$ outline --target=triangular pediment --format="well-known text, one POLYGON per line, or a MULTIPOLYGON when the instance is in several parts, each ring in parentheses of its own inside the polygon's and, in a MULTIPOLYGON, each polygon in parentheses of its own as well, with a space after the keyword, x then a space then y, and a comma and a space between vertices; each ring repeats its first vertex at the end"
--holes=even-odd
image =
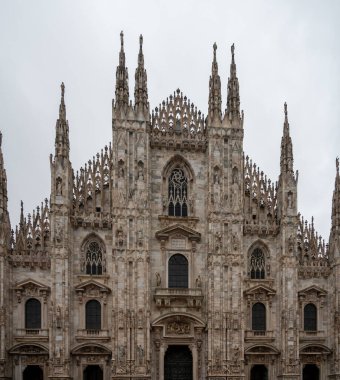
POLYGON ((298 292, 299 296, 304 296, 312 294, 316 294, 318 297, 321 296, 326 296, 328 292, 318 286, 312 285, 298 292))
POLYGON ((16 284, 15 289, 21 291, 25 289, 36 289, 48 291, 50 290, 50 287, 47 286, 35 280, 31 279, 27 279, 16 284))
POLYGON ((244 291, 244 295, 248 295, 261 294, 259 293, 265 294, 268 296, 272 296, 276 294, 276 291, 272 288, 268 286, 264 285, 258 285, 244 291))
POLYGON ((158 231, 157 231, 155 235, 157 239, 162 240, 168 240, 170 236, 177 235, 185 237, 193 241, 200 241, 201 239, 201 234, 198 232, 194 230, 189 227, 179 224, 174 224, 176 225, 168 226, 166 227, 158 231))
POLYGON ((111 289, 104 285, 94 280, 89 280, 78 284, 75 288, 75 290, 81 292, 91 291, 91 289, 104 293, 108 293, 111 292, 111 289))

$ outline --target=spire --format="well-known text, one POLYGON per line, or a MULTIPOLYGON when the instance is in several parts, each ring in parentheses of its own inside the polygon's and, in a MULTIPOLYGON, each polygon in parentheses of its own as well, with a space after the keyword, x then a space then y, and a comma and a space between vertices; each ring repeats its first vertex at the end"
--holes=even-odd
POLYGON ((230 67, 230 76, 228 79, 228 85, 227 104, 226 115, 230 121, 237 121, 241 122, 240 106, 239 84, 236 72, 235 56, 235 49, 234 44, 231 47, 232 59, 230 67))
POLYGON ((221 84, 220 77, 218 74, 218 66, 216 58, 216 54, 217 46, 214 42, 213 49, 213 53, 212 72, 209 81, 209 117, 211 122, 216 118, 221 119, 221 84))
POLYGON ((285 117, 284 121, 283 134, 281 141, 281 155, 280 162, 281 174, 284 173, 293 173, 293 151, 292 142, 289 131, 288 113, 287 108, 287 104, 285 101, 284 106, 284 111, 285 117))
POLYGON ((6 171, 4 165, 3 155, 2 150, 2 133, 0 130, 0 223, 4 222, 3 221, 2 218, 3 214, 7 212, 8 197, 7 196, 7 180, 6 171))
POLYGON ((120 106, 127 107, 129 104, 129 97, 128 76, 128 72, 125 66, 125 62, 124 41, 124 36, 123 32, 120 33, 121 43, 121 47, 119 55, 119 64, 116 70, 116 83, 115 98, 116 106, 120 106))
POLYGON ((56 126, 55 150, 55 156, 58 157, 69 158, 69 131, 68 122, 66 119, 66 108, 64 99, 65 91, 65 86, 63 82, 61 84, 61 100, 59 108, 59 118, 57 119, 56 126))
POLYGON ((337 156, 336 161, 336 170, 335 185, 333 194, 332 205, 332 231, 338 230, 339 232, 340 228, 340 185, 339 164, 339 159, 337 156))
POLYGON ((134 91, 135 99, 135 108, 142 111, 146 111, 144 116, 148 116, 148 102, 147 79, 147 75, 146 71, 144 67, 144 56, 142 48, 143 46, 143 37, 144 36, 140 35, 139 42, 140 45, 138 57, 138 65, 136 69, 135 76, 135 93, 134 91))

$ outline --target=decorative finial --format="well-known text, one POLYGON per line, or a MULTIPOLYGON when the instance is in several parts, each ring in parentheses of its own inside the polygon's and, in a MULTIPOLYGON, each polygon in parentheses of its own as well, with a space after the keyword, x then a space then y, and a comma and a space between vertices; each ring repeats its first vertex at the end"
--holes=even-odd
POLYGON ((284 105, 284 109, 285 117, 289 116, 288 115, 287 107, 287 103, 285 101, 284 105))
POLYGON ((0 148, 2 145, 2 133, 0 130, 0 148))
POLYGON ((123 50, 124 42, 124 34, 122 30, 120 34, 121 42, 121 47, 123 50))
POLYGON ((23 201, 21 199, 21 212, 23 212, 23 201))
POLYGON ((64 99, 65 87, 64 82, 62 82, 61 85, 61 95, 62 99, 64 99))
POLYGON ((337 175, 339 175, 339 157, 337 157, 336 160, 336 165, 337 175))
POLYGON ((141 34, 139 38, 140 47, 140 51, 142 49, 143 41, 143 35, 141 34))

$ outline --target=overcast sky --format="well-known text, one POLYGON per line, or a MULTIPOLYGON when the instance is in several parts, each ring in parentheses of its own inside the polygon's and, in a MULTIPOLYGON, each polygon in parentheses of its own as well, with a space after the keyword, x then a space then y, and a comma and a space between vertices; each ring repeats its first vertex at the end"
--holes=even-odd
POLYGON ((126 57, 130 80, 130 98, 133 98, 134 74, 137 62, 139 33, 144 35, 145 66, 147 70, 150 106, 154 108, 174 90, 180 88, 206 116, 213 43, 217 42, 217 54, 223 94, 223 109, 225 108, 230 58, 230 45, 235 42, 237 71, 240 84, 241 106, 245 113, 245 128, 244 150, 272 180, 276 182, 279 172, 280 142, 283 124, 283 104, 287 100, 294 155, 294 168, 299 170, 298 209, 309 221, 314 215, 316 228, 328 242, 330 225, 331 201, 335 175, 335 158, 340 152, 340 1, 287 0, 277 1, 198 1, 120 1, 82 0, 34 1, 1 0, 0 22, 0 110, 4 157, 7 171, 10 215, 13 226, 18 222, 20 199, 24 201, 25 213, 31 212, 50 192, 49 154, 54 152, 55 125, 60 99, 60 82, 65 81, 67 113, 70 128, 71 158, 73 169, 77 170, 111 140, 111 103, 114 93, 115 73, 120 45, 119 32, 124 29, 126 57))

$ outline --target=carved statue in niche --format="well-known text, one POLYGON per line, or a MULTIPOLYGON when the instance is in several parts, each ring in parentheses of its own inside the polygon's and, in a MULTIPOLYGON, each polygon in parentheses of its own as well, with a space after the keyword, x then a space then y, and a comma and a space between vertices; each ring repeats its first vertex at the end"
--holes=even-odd
POLYGON ((156 275, 156 286, 159 287, 161 286, 161 277, 159 273, 157 271, 155 275, 156 275))
POLYGON ((141 248, 143 245, 143 231, 141 228, 137 233, 137 238, 138 244, 141 248))
POLYGON ((56 312, 56 326, 57 328, 61 328, 61 309, 60 305, 57 305, 56 312))
POLYGON ((118 178, 124 178, 124 162, 123 160, 119 160, 118 165, 118 178))
POLYGON ((137 361, 138 365, 142 365, 144 357, 144 350, 142 346, 140 345, 138 345, 137 348, 137 361))
POLYGON ((62 195, 62 178, 60 177, 59 176, 56 180, 56 195, 62 195))
POLYGON ((222 246, 222 235, 220 231, 219 231, 215 233, 215 249, 218 254, 222 246))
POLYGON ((116 234, 117 238, 117 246, 122 247, 124 244, 124 236, 123 229, 120 227, 119 227, 116 234))
POLYGON ((237 183, 233 183, 231 187, 231 195, 232 209, 233 211, 237 211, 239 208, 239 203, 240 205, 239 198, 239 187, 237 183))
POLYGON ((63 231, 62 226, 60 221, 56 221, 55 232, 55 239, 57 243, 61 243, 63 238, 63 231))
POLYGON ((196 278, 196 288, 201 288, 202 287, 202 283, 200 275, 196 278))
POLYGON ((288 208, 292 208, 293 206, 293 196, 292 192, 288 192, 287 197, 287 206, 288 208))
POLYGON ((139 161, 138 165, 138 169, 137 178, 139 181, 144 181, 144 165, 142 161, 139 161))
POLYGON ((125 361, 125 356, 126 350, 125 352, 125 347, 121 345, 121 346, 118 347, 118 362, 120 363, 124 363, 125 361))

